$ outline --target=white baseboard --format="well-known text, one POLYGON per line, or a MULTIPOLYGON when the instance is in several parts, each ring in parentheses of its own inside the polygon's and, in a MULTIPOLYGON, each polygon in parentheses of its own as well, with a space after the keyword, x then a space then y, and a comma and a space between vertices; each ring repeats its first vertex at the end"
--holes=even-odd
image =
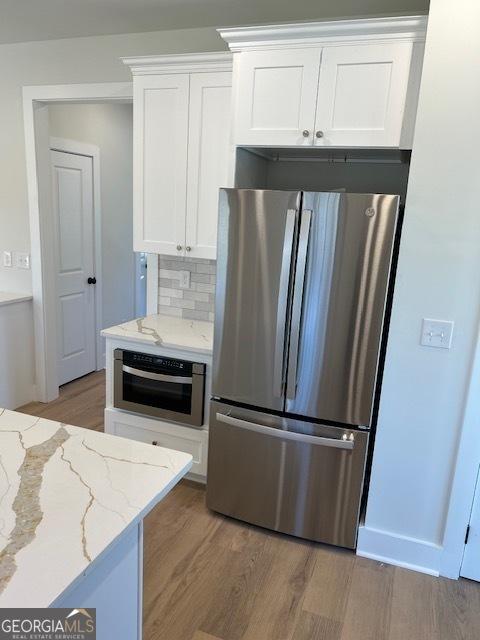
POLYGON ((434 576, 439 576, 439 571, 442 546, 419 539, 398 535, 361 525, 359 529, 357 548, 357 555, 434 576))

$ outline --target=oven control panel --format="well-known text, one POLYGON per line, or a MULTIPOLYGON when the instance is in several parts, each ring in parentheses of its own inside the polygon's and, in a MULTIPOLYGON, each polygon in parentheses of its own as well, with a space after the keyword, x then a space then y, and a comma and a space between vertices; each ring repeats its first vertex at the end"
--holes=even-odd
POLYGON ((116 349, 114 355, 115 359, 123 360, 123 364, 141 369, 181 375, 204 374, 205 370, 205 364, 188 361, 149 354, 124 350, 120 349, 116 349))

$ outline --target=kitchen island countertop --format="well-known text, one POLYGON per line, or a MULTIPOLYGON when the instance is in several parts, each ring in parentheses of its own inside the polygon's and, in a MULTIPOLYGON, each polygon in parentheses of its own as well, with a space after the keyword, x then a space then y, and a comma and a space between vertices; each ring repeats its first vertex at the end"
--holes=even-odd
POLYGON ((57 600, 71 584, 88 573, 99 559, 107 553, 126 532, 139 525, 144 517, 190 469, 193 457, 187 454, 12 411, 0 409, 0 607, 47 607, 57 600))

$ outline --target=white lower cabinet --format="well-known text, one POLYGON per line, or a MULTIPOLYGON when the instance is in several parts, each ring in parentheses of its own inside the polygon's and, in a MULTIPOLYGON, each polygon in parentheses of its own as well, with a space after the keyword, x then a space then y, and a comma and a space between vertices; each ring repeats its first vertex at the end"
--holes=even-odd
POLYGON ((153 445, 161 446, 191 454, 193 458, 193 465, 189 476, 200 481, 206 481, 208 445, 208 429, 196 429, 154 419, 147 418, 108 407, 105 411, 105 431, 111 434, 139 441, 153 445))

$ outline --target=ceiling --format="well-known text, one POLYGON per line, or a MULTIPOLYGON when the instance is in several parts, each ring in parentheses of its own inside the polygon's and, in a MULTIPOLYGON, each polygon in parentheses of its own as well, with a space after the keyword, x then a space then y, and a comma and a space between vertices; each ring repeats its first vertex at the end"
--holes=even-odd
POLYGON ((423 13, 428 10, 428 0, 0 0, 0 44, 27 41, 151 31, 171 29, 309 20, 378 15, 423 13))

